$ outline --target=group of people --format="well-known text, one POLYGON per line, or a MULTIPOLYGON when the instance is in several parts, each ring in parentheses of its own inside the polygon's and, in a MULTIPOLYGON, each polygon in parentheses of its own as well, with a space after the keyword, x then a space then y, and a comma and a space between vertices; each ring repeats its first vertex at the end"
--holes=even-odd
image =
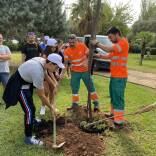
MULTIPOLYGON (((70 82, 72 93, 72 105, 68 109, 72 110, 76 109, 79 105, 79 94, 80 83, 81 79, 82 79, 88 91, 89 90, 94 107, 94 112, 100 112, 99 103, 99 98, 95 88, 94 83, 91 76, 88 71, 88 62, 89 50, 85 44, 77 41, 76 35, 72 34, 68 36, 68 47, 60 50, 58 43, 54 38, 49 38, 46 36, 47 41, 45 46, 41 46, 33 43, 34 34, 31 33, 28 40, 29 41, 26 46, 25 45, 22 52, 23 54, 24 62, 20 65, 15 73, 11 77, 8 82, 4 91, 3 98, 6 104, 7 108, 12 105, 16 105, 18 101, 20 103, 25 115, 24 117, 25 129, 25 143, 28 144, 42 145, 44 143, 40 140, 32 136, 33 130, 33 125, 38 122, 35 118, 35 107, 33 99, 33 89, 36 88, 37 93, 42 103, 40 114, 45 114, 45 106, 49 107, 50 111, 55 114, 58 111, 53 109, 54 98, 58 84, 59 79, 63 77, 64 72, 70 61, 71 74, 71 78, 70 82), (37 56, 33 54, 29 54, 28 49, 31 51, 38 51, 37 56), (29 55, 33 55, 32 59, 29 55), (34 44, 33 46, 30 44, 34 44), (44 49, 42 52, 42 48, 44 49)), ((113 45, 109 47, 109 46, 104 45, 93 39, 90 43, 108 52, 108 55, 102 55, 96 54, 93 56, 103 59, 111 58, 111 68, 110 89, 111 109, 110 113, 105 116, 110 117, 114 117, 114 123, 117 128, 122 128, 124 123, 124 106, 125 108, 124 94, 126 86, 127 78, 127 67, 128 51, 129 47, 127 39, 121 36, 120 30, 115 27, 113 27, 108 30, 107 34, 113 45)))

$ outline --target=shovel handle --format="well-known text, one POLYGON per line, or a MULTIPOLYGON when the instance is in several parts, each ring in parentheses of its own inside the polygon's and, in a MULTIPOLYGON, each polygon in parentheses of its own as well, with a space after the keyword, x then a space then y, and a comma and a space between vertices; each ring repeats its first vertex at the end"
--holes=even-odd
POLYGON ((102 123, 102 122, 107 120, 110 119, 115 118, 113 117, 118 117, 132 115, 136 115, 136 113, 130 113, 122 115, 107 117, 109 118, 102 119, 88 124, 87 125, 86 127, 92 126, 98 124, 102 123))
POLYGON ((53 113, 53 142, 55 146, 56 144, 56 117, 54 111, 53 113))

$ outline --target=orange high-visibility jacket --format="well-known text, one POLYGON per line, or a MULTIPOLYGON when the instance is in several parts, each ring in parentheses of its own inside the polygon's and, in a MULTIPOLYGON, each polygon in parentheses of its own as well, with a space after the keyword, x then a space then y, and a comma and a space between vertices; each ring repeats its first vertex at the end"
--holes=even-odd
POLYGON ((111 59, 111 68, 110 66, 111 77, 120 78, 127 78, 128 76, 127 66, 128 56, 129 46, 128 42, 126 38, 122 38, 122 39, 117 42, 118 43, 113 44, 113 47, 114 51, 110 53, 111 59))
POLYGON ((65 61, 70 61, 71 65, 71 70, 75 72, 84 72, 88 71, 88 65, 87 67, 88 61, 88 49, 84 43, 81 43, 77 42, 75 47, 73 48, 69 47, 66 49, 65 49, 64 53, 64 57, 65 61))

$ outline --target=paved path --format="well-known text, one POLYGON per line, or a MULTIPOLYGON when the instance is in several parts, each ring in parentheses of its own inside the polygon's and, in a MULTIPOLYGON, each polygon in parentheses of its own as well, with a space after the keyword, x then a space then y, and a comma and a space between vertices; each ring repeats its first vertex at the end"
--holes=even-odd
MULTIPOLYGON (((128 82, 129 82, 145 86, 155 89, 156 89, 156 74, 152 73, 147 73, 139 71, 131 70, 129 70, 128 82)), ((95 72, 95 76, 96 74, 99 75, 109 77, 110 77, 110 74, 105 72, 106 73, 100 72, 95 72)))

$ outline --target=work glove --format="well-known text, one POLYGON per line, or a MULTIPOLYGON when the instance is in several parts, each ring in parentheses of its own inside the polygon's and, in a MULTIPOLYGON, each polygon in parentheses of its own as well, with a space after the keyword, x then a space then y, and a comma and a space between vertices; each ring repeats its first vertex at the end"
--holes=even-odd
POLYGON ((91 44, 94 46, 98 46, 96 45, 100 42, 95 39, 93 39, 92 41, 91 39, 91 44))
POLYGON ((94 54, 94 56, 92 57, 96 58, 100 58, 101 56, 101 54, 94 54))

